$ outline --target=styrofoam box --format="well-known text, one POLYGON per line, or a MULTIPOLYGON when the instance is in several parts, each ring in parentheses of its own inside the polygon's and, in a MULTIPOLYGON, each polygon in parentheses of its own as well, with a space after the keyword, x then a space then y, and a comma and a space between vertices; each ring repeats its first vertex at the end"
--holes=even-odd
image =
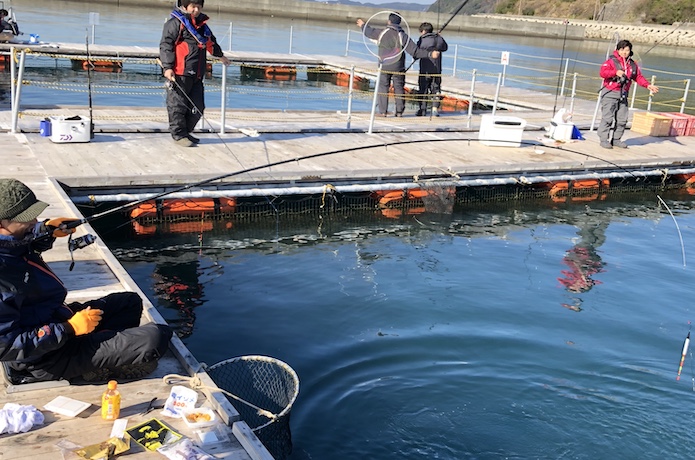
POLYGON ((485 145, 489 146, 512 147, 520 147, 524 128, 526 125, 526 120, 517 117, 507 116, 498 116, 486 114, 481 117, 481 122, 479 134, 479 140, 485 145))
POLYGON ((574 129, 574 123, 557 123, 559 124, 552 125, 550 130, 549 137, 556 140, 567 141, 571 140, 574 129))
POLYGON ((217 423, 216 418, 217 418, 215 413, 212 409, 202 406, 204 407, 192 408, 187 408, 182 410, 182 417, 186 425, 191 428, 198 428, 211 426, 217 423))
POLYGON ((67 143, 90 142, 90 118, 74 117, 50 117, 51 125, 51 133, 50 140, 55 143, 67 143))

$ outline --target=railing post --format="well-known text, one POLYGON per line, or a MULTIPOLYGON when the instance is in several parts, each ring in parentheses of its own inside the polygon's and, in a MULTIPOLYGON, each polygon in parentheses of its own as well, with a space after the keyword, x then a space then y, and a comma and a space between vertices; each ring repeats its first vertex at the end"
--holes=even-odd
MULTIPOLYGON (((573 110, 575 99, 576 93, 577 75, 576 71, 573 75, 573 79, 571 96, 570 105, 570 113, 572 113, 575 111, 573 110)), ((564 88, 564 84, 563 82, 563 86, 564 88)))
POLYGON ((19 69, 17 76, 17 85, 12 105, 13 107, 11 132, 16 134, 18 126, 18 116, 20 101, 22 84, 25 62, 26 50, 22 49, 20 56, 19 69))
POLYGON ((233 22, 230 22, 229 25, 229 36, 228 51, 232 51, 232 42, 233 26, 233 22))
POLYGON ((474 95, 477 69, 473 69, 472 73, 471 84, 468 111, 467 128, 471 128, 472 113, 474 102, 474 95))
POLYGON ((686 81, 685 79, 685 88, 681 106, 680 113, 684 113, 684 111, 686 104, 688 94, 691 80, 687 79, 686 81))
MULTIPOLYGON (((648 99, 647 111, 650 112, 651 110, 652 101, 653 97, 653 93, 650 91, 648 99)), ((653 75, 651 80, 651 84, 654 85, 655 85, 656 80, 656 76, 654 75, 653 75)))
POLYGON ((355 75, 355 67, 353 64, 351 67, 349 81, 348 101, 347 108, 347 129, 351 129, 351 113, 353 98, 353 94, 354 90, 353 87, 355 75))
POLYGON ((221 88, 221 103, 220 134, 225 134, 226 126, 226 97, 227 93, 226 89, 227 81, 227 66, 221 63, 222 67, 221 88))
POLYGON ((372 106, 371 110, 369 126, 368 130, 368 134, 373 134, 373 128, 375 117, 378 94, 378 90, 380 78, 382 70, 382 63, 380 62, 378 66, 376 78, 375 87, 372 106))
POLYGON ((458 50, 458 44, 456 44, 454 48, 454 56, 453 69, 452 76, 455 77, 456 75, 457 70, 458 50))
MULTIPOLYGON (((564 70, 562 80, 562 84, 559 95, 564 97, 564 92, 566 81, 567 71, 568 73, 569 58, 567 58, 565 62, 564 70)), ((575 77, 576 79, 576 75, 575 73, 575 77)))
POLYGON ((345 48, 345 52, 344 56, 348 56, 349 52, 350 33, 351 31, 349 28, 347 31, 346 44, 345 48))
POLYGON ((492 111, 492 115, 494 116, 496 112, 498 101, 500 90, 502 78, 502 73, 499 73, 496 88, 493 105, 492 111))
POLYGON ((10 47, 9 56, 10 62, 11 82, 10 80, 11 86, 11 111, 14 115, 14 109, 16 86, 15 87, 16 81, 16 77, 17 69, 15 65, 15 61, 16 49, 15 47, 10 47))
POLYGON ((593 131, 594 129, 595 124, 601 100, 603 93, 604 88, 602 88, 599 92, 592 120, 589 131, 593 131))
POLYGON ((289 54, 292 54, 293 38, 293 26, 290 26, 290 30, 289 45, 289 54))
MULTIPOLYGON (((631 99, 630 108, 633 109, 635 109, 634 108, 636 97, 637 88, 635 87, 635 89, 632 94, 631 99)), ((636 86, 638 85, 634 85, 636 86)))

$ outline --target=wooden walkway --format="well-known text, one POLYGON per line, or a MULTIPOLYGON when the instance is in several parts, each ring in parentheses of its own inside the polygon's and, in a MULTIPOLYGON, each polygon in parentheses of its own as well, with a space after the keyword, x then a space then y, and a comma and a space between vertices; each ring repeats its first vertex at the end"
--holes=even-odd
MULTIPOLYGON (((477 141, 481 117, 455 113, 434 117, 377 118, 373 134, 365 134, 369 125, 368 113, 353 113, 349 124, 346 113, 324 112, 227 110, 226 134, 220 134, 220 112, 207 110, 205 130, 200 131, 201 145, 185 149, 173 143, 168 133, 165 108, 98 107, 93 110, 96 135, 90 143, 56 143, 38 134, 39 120, 47 116, 88 116, 86 107, 23 107, 17 134, 8 133, 12 124, 10 111, 0 111, 0 158, 3 165, 2 177, 17 177, 35 190, 41 199, 51 203, 44 217, 80 215, 70 199, 73 195, 99 194, 144 193, 157 186, 157 191, 251 168, 258 170, 224 179, 224 187, 236 193, 266 193, 263 189, 291 189, 297 193, 310 187, 395 184, 412 185, 423 176, 447 177, 471 181, 498 179, 522 183, 534 177, 604 177, 614 174, 665 174, 682 171, 695 172, 695 137, 652 137, 627 131, 624 138, 630 149, 600 149, 595 132, 583 131, 586 141, 556 142, 546 137, 544 128, 550 126, 554 95, 512 89, 504 96, 514 110, 503 113, 523 118, 527 123, 521 146, 491 147, 477 141), (338 151, 342 153, 302 159, 307 156, 338 151), (265 165, 281 162, 286 163, 271 167, 265 165)), ((63 438, 84 446, 107 439, 112 425, 101 420, 96 410, 104 385, 82 385, 13 393, 0 391, 0 402, 31 404, 39 408, 59 394, 94 404, 82 417, 68 418, 47 413, 46 424, 24 434, 0 436, 2 459, 60 459, 56 443, 63 438)), ((76 252, 77 263, 74 272, 65 270, 70 260, 63 240, 46 257, 70 287, 71 299, 84 300, 127 288, 143 295, 102 242, 76 252)), ((129 418, 129 427, 147 417, 139 415, 153 397, 163 402, 170 390, 160 379, 167 373, 189 374, 198 364, 177 338, 172 341, 171 353, 152 377, 122 385, 124 417, 129 418)), ((243 422, 234 422, 236 414, 221 395, 213 391, 200 396, 210 404, 225 406, 220 410, 232 423, 230 441, 215 456, 234 459, 267 458, 243 422)), ((325 65, 345 69, 353 65, 354 59, 277 55, 277 63, 295 59, 305 65, 325 65)), ((588 128, 595 102, 578 102, 573 121, 581 128, 588 128)), ((111 50, 121 56, 153 57, 153 49, 111 50)), ((147 302, 146 320, 164 321, 151 304, 147 302)), ((461 94, 466 94, 466 83, 447 79, 444 85, 452 91, 460 83, 461 94)), ((227 55, 238 62, 250 62, 251 54, 227 55)), ((362 62, 362 73, 375 72, 374 63, 362 62)), ((272 56, 264 52, 256 61, 269 63, 272 56)), ((172 423, 173 428, 190 435, 182 423, 172 423)), ((70 53, 70 47, 61 43, 54 51, 70 53)), ((129 453, 129 458, 146 458, 150 453, 129 453)), ((80 234, 93 230, 87 225, 80 227, 80 234)), ((95 44, 91 52, 105 54, 95 44)))
MULTIPOLYGON (((65 381, 13 386, 6 382, 0 389, 0 408, 7 403, 31 405, 43 411, 45 422, 26 433, 0 435, 0 457, 7 459, 55 460, 63 457, 57 442, 65 440, 84 447, 109 439, 113 423, 101 420, 100 397, 105 388, 104 384, 64 385, 65 381), (42 410, 44 405, 60 394, 92 405, 82 413, 73 418, 42 410)), ((145 311, 143 320, 164 323, 163 319, 101 241, 74 253, 76 263, 73 271, 68 270, 71 261, 67 248, 67 238, 57 239, 53 249, 45 253, 45 258, 69 289, 68 301, 83 301, 98 298, 112 292, 127 290, 138 292, 145 300, 145 311)), ((194 433, 179 419, 165 418, 156 410, 146 415, 142 413, 154 397, 161 406, 169 395, 171 385, 164 383, 162 377, 169 374, 193 375, 199 364, 176 336, 172 341, 169 351, 153 374, 141 380, 118 384, 122 395, 121 418, 128 418, 128 428, 154 417, 160 419, 185 436, 194 438, 194 433)), ((0 138, 0 156, 3 166, 2 177, 12 177, 23 181, 43 200, 51 204, 42 217, 47 218, 62 216, 79 217, 77 210, 44 167, 26 136, 3 134, 0 138)), ((269 459, 270 456, 244 422, 238 422, 238 414, 205 373, 198 374, 210 389, 199 391, 199 403, 215 408, 222 419, 230 425, 225 429, 230 440, 205 449, 218 458, 245 460, 250 459, 269 459)), ((151 458, 152 454, 133 444, 127 458, 140 459, 151 458)), ((78 236, 94 230, 88 225, 84 225, 76 232, 78 236)))

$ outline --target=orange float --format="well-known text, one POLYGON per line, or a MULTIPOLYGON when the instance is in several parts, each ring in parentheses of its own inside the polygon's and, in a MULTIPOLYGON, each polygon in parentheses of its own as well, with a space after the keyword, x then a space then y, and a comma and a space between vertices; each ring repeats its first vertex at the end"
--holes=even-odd
POLYGON ((270 66, 265 68, 263 72, 266 79, 279 80, 296 80, 297 69, 295 67, 283 66, 270 66))
POLYGON ((130 213, 131 219, 148 218, 154 219, 175 216, 187 216, 214 215, 234 212, 236 207, 236 200, 233 198, 195 198, 191 199, 177 199, 150 201, 144 202, 135 207, 130 213))
POLYGON ((599 199, 604 200, 607 194, 599 192, 610 187, 610 179, 586 179, 584 180, 562 181, 554 183, 550 186, 549 194, 554 203, 566 202, 569 197, 571 202, 591 201, 599 199), (579 196, 569 196, 574 191, 580 194, 579 196))
MULTIPOLYGON (((118 73, 122 72, 123 67, 123 63, 121 61, 117 61, 99 60, 95 61, 83 60, 75 60, 72 62, 79 62, 82 69, 86 71, 88 70, 100 72, 105 72, 118 73)), ((73 69, 77 66, 73 63, 73 69)))

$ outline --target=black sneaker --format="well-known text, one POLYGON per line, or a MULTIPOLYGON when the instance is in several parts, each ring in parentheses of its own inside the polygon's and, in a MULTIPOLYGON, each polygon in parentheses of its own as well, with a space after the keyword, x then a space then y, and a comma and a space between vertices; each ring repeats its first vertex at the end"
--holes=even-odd
POLYGON ((424 116, 426 112, 426 111, 421 109, 416 112, 416 116, 424 116))
POLYGON ((196 137, 191 134, 188 134, 187 139, 191 141, 192 143, 197 144, 200 142, 200 139, 196 137))

